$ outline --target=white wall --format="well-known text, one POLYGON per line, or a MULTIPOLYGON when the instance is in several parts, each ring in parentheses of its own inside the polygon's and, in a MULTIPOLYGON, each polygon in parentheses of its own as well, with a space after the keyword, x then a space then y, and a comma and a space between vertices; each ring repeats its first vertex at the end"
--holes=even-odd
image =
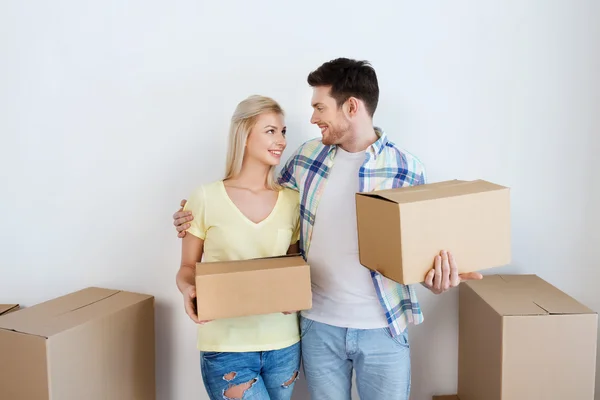
MULTIPOLYGON (((345 56, 371 60, 379 73, 381 98, 376 120, 399 145, 412 151, 426 163, 431 181, 453 178, 482 178, 512 186, 514 249, 514 264, 491 272, 536 273, 596 310, 600 310, 597 283, 600 279, 600 223, 597 155, 600 151, 600 29, 598 23, 599 1, 432 1, 425 3, 402 1, 345 2, 215 1, 32 1, 4 0, 0 5, 0 162, 2 194, 0 212, 0 303, 16 301, 28 306, 91 284, 147 292, 157 296, 158 399, 205 399, 194 345, 195 329, 185 315, 174 282, 180 247, 170 216, 195 185, 221 177, 228 119, 236 103, 253 92, 274 96, 287 109, 290 144, 286 154, 303 141, 319 134, 309 123, 311 93, 304 80, 308 72, 330 58, 345 56)), ((411 330, 413 357, 413 400, 426 400, 434 393, 453 392, 456 386, 457 292, 436 297, 419 289, 427 322, 411 330)), ((295 399, 307 399, 305 383, 300 380, 295 399)))

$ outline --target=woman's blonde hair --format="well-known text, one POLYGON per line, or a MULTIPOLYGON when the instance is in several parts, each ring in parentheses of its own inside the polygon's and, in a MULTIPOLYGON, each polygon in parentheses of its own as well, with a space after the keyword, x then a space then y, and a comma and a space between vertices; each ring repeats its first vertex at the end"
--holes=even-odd
MULTIPOLYGON (((241 171, 247 139, 259 116, 264 113, 271 112, 284 116, 284 112, 280 105, 273 99, 265 96, 253 95, 240 102, 237 106, 231 119, 230 125, 227 158, 226 163, 225 179, 235 178, 241 171)), ((272 166, 267 176, 266 186, 271 189, 278 190, 281 188, 275 178, 275 171, 276 167, 272 166)))

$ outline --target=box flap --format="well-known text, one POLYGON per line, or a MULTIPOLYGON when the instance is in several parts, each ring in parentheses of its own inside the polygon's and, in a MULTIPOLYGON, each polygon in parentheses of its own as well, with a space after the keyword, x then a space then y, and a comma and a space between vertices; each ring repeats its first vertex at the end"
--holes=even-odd
POLYGON ((552 285, 535 275, 489 275, 478 281, 471 281, 463 283, 472 289, 497 312, 503 316, 577 314, 591 314, 595 312, 552 285))
POLYGON ((356 195, 368 196, 378 198, 384 200, 395 202, 393 199, 394 193, 401 191, 405 193, 412 192, 435 189, 443 186, 454 185, 459 183, 463 183, 468 181, 454 179, 456 180, 452 180, 430 183, 419 185, 408 186, 391 189, 387 189, 377 190, 369 192, 360 192, 356 195))
POLYGON ((360 195, 374 196, 380 199, 402 204, 411 203, 420 201, 433 200, 443 198, 467 195, 486 192, 509 189, 506 187, 482 180, 467 181, 459 180, 453 180, 400 188, 361 193, 360 195))
POLYGON ((282 268, 307 265, 302 256, 296 255, 285 255, 279 256, 245 260, 227 261, 200 262, 196 264, 196 276, 203 276, 217 274, 235 273, 260 270, 282 268))
POLYGON ((90 287, 24 309, 4 316, 0 320, 0 329, 11 330, 23 333, 45 337, 49 337, 103 315, 111 313, 150 296, 94 287, 90 287))
POLYGON ((16 310, 19 306, 19 304, 0 304, 0 315, 2 315, 16 310))

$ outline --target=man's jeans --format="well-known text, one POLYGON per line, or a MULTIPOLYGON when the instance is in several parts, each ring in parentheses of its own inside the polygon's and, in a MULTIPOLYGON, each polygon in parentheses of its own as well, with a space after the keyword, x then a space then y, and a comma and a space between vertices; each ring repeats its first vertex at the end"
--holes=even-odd
POLYGON ((332 326, 301 317, 302 353, 303 366, 310 394, 313 400, 351 400, 352 369, 355 368, 357 388, 361 400, 408 400, 410 391, 410 351, 406 332, 398 337, 392 337, 389 328, 373 329, 351 329, 332 326))

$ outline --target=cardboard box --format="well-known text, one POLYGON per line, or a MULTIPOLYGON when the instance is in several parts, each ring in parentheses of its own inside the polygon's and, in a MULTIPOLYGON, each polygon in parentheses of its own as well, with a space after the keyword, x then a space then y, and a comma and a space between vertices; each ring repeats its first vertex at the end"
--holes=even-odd
POLYGON ((590 400, 594 398, 596 362, 597 330, 598 314, 535 275, 491 275, 482 280, 462 283, 459 287, 459 347, 458 394, 461 400, 534 400, 567 399, 590 400))
POLYGON ((17 311, 19 308, 19 304, 0 304, 0 316, 12 312, 17 311))
POLYGON ((297 255, 234 261, 208 262, 197 263, 196 272, 197 311, 200 320, 211 320, 272 313, 310 309, 312 305, 312 295, 310 277, 310 269, 301 256, 297 255))
POLYGON ((432 400, 460 400, 458 396, 456 395, 441 395, 437 396, 433 396, 432 400))
POLYGON ((23 400, 44 400, 54 399, 69 400, 82 399, 91 400, 122 399, 155 400, 155 365, 154 300, 152 296, 122 291, 97 288, 88 288, 0 317, 0 399, 23 400))
POLYGON ((443 250, 451 251, 455 258, 460 273, 477 271, 510 263, 511 257, 510 214, 510 194, 508 188, 482 180, 470 181, 455 180, 436 183, 356 194, 357 223, 360 261, 363 266, 376 271, 388 278, 402 284, 421 283, 434 264, 434 258, 443 250))

